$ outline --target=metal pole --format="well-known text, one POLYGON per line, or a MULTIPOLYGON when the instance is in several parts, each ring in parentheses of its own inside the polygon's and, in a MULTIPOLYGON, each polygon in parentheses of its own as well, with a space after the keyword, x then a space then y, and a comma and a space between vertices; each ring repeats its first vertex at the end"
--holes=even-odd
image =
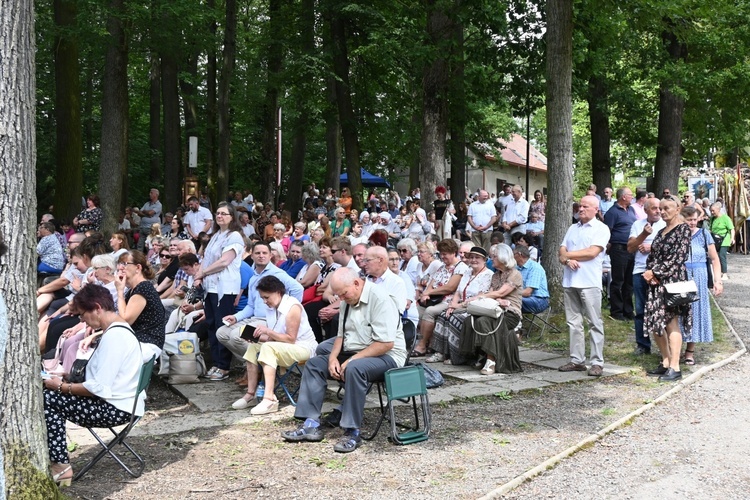
POLYGON ((531 198, 529 198, 529 193, 530 173, 529 174, 530 163, 530 112, 527 112, 527 119, 526 142, 527 142, 526 147, 526 197, 527 201, 531 201, 531 198))
POLYGON ((282 109, 280 106, 278 109, 277 124, 278 122, 277 133, 277 172, 276 195, 276 208, 279 208, 280 194, 281 177, 282 161, 282 109))

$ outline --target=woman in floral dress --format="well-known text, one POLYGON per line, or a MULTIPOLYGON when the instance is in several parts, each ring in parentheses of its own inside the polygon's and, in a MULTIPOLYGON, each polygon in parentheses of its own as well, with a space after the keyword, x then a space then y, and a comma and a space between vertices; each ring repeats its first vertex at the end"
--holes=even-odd
POLYGON ((674 200, 665 198, 660 204, 661 217, 667 224, 657 235, 653 241, 643 277, 650 286, 644 314, 644 334, 654 335, 662 355, 662 362, 657 368, 648 371, 648 375, 658 375, 660 381, 673 381, 681 378, 680 357, 682 342, 681 325, 688 332, 692 327, 691 305, 687 304, 676 308, 667 308, 664 299, 665 291, 664 284, 687 280, 686 262, 690 259, 691 230, 679 212, 680 208, 674 200))

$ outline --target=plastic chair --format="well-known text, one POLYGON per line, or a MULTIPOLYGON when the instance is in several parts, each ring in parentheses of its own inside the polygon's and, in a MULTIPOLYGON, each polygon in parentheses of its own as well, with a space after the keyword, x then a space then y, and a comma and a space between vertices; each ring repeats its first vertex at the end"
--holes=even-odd
POLYGON ((135 425, 140 421, 141 417, 135 415, 139 396, 149 386, 156 357, 152 357, 150 360, 142 365, 130 422, 124 428, 118 432, 112 427, 109 428, 110 432, 114 435, 113 439, 107 443, 97 434, 93 428, 88 428, 89 431, 103 448, 97 455, 93 458, 75 475, 73 479, 77 480, 87 473, 101 458, 108 454, 131 476, 135 478, 139 477, 142 473, 145 467, 145 462, 125 440, 135 425), (126 465, 120 457, 115 453, 114 449, 117 444, 124 446, 136 460, 138 465, 135 471, 126 465))
POLYGON ((377 435, 383 422, 387 418, 390 423, 390 434, 389 438, 394 444, 405 445, 427 440, 431 429, 431 413, 423 366, 419 364, 390 369, 385 373, 384 381, 377 383, 381 409, 381 414, 375 428, 369 436, 361 436, 366 440, 371 440, 377 435), (412 403, 414 415, 414 422, 411 426, 397 422, 394 402, 412 403), (420 431, 419 411, 416 398, 419 397, 423 424, 420 431), (408 428, 407 432, 399 433, 398 427, 408 428), (385 401, 382 399, 385 394, 385 401))

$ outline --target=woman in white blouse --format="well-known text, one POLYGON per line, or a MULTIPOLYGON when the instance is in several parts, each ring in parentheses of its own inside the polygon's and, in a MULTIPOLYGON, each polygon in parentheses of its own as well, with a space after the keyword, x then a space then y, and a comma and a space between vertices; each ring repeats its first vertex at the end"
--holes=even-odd
POLYGON ((216 332, 222 325, 222 318, 235 313, 235 299, 241 288, 240 267, 245 246, 242 229, 238 221, 235 209, 231 204, 222 201, 216 210, 214 230, 205 251, 200 269, 194 278, 194 285, 201 284, 207 293, 204 303, 205 320, 208 327, 208 336, 214 365, 205 376, 215 382, 228 378, 232 354, 216 337, 216 332))
POLYGON ((257 282, 257 292, 267 307, 266 322, 265 326, 257 326, 244 357, 246 361, 248 385, 246 394, 232 405, 234 409, 244 409, 252 405, 259 380, 258 364, 262 367, 266 390, 262 401, 250 411, 254 416, 277 412, 279 403, 274 393, 276 370, 278 366, 288 367, 296 363, 307 361, 313 356, 318 345, 304 309, 298 300, 287 294, 284 284, 274 276, 265 276, 257 282))

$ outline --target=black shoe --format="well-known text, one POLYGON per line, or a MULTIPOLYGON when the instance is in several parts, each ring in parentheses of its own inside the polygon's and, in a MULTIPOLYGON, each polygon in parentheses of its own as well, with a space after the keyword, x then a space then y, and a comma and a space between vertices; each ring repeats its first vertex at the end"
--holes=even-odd
POLYGON ((642 346, 637 346, 634 350, 633 354, 637 356, 645 355, 649 355, 651 354, 651 350, 642 346))
POLYGON ((340 453, 349 453, 354 451, 362 445, 362 439, 359 433, 355 433, 351 431, 347 431, 334 446, 334 451, 340 453))
POLYGON ((341 411, 337 409, 334 409, 323 418, 323 422, 328 426, 335 428, 339 427, 342 415, 341 411))
POLYGON ((636 317, 632 314, 624 314, 624 317, 629 321, 633 321, 635 318, 636 317))
POLYGON ((628 321, 624 316, 620 315, 610 315, 609 318, 616 321, 621 321, 623 322, 628 321))
POLYGON ((663 375, 667 373, 668 369, 661 364, 655 368, 651 370, 648 370, 647 373, 650 376, 659 376, 663 375))
POLYGON ((658 381, 666 382, 675 381, 681 379, 682 377, 681 371, 676 371, 670 367, 665 374, 659 377, 658 381))

